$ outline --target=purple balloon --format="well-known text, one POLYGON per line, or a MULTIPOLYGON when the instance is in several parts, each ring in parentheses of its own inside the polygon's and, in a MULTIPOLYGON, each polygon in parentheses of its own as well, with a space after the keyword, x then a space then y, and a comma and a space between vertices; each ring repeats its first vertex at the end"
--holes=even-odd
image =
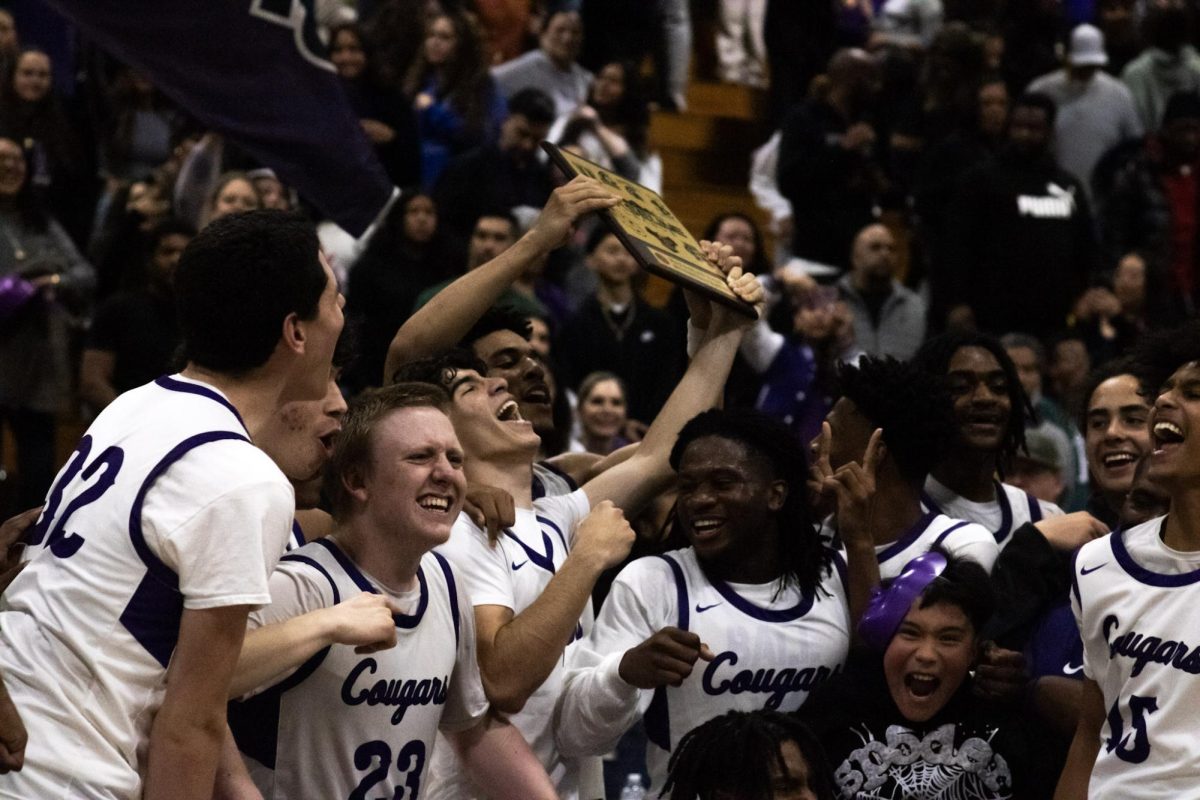
POLYGON ((885 588, 878 586, 872 589, 868 605, 858 625, 858 631, 864 643, 880 652, 885 650, 914 602, 937 576, 941 574, 947 565, 946 557, 940 553, 928 552, 909 561, 899 576, 885 588))

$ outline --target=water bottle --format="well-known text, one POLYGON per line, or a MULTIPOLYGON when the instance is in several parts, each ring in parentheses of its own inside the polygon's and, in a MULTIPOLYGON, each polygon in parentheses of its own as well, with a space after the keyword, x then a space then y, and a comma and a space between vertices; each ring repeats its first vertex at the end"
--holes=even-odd
POLYGON ((632 773, 627 775, 626 781, 620 795, 620 800, 645 800, 646 796, 646 790, 642 783, 641 775, 637 773, 632 773))

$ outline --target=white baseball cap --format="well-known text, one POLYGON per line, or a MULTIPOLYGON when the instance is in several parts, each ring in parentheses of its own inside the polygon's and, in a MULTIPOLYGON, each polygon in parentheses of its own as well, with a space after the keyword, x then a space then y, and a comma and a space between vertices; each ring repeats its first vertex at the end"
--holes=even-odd
POLYGON ((1109 62, 1105 50, 1103 33, 1093 25, 1087 24, 1081 24, 1072 31, 1070 38, 1070 44, 1067 56, 1067 63, 1073 66, 1104 66, 1109 62))

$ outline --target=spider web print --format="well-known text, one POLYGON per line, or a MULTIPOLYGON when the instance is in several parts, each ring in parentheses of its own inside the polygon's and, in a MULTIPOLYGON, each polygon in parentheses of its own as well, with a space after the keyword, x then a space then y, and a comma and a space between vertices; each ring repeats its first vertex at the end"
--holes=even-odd
POLYGON ((947 724, 928 734, 922 739, 906 728, 893 725, 886 730, 886 742, 877 740, 869 733, 863 736, 864 745, 853 752, 836 770, 836 780, 841 797, 845 800, 976 800, 1008 800, 1011 796, 1011 774, 1003 757, 993 751, 989 741, 972 736, 954 748, 954 724, 947 724))

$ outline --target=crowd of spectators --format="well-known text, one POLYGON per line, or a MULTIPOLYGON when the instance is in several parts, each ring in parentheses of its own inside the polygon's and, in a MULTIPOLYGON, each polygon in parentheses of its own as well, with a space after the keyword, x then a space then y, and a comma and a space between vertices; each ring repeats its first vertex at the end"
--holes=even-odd
MULTIPOLYGON (((1145 413, 1128 352, 1196 315, 1200 289, 1200 8, 1184 0, 838 0, 720 0, 713 20, 717 78, 768 95, 768 137, 750 160, 749 188, 759 209, 734 208, 712 219, 702 236, 761 279, 765 312, 741 337, 723 394, 727 411, 674 426, 680 383, 702 372, 697 314, 681 291, 651 293, 636 259, 597 217, 566 213, 562 177, 539 148, 547 140, 660 192, 666 168, 649 134, 651 113, 684 113, 696 9, 685 0, 554 0, 526 2, 380 0, 346 5, 322 33, 353 113, 400 195, 367 239, 358 242, 218 132, 203 129, 140 74, 85 43, 76 85, 55 86, 50 54, 24 43, 18 20, 0 9, 0 417, 16 449, 0 497, 5 516, 41 504, 60 466, 57 429, 63 417, 93 418, 121 394, 179 367, 173 272, 188 242, 216 219, 260 208, 308 214, 343 292, 356 357, 339 375, 347 399, 398 379, 440 382, 459 369, 502 376, 540 440, 534 486, 592 486, 592 504, 628 496, 638 556, 693 543, 696 555, 599 579, 594 644, 631 653, 663 627, 687 629, 688 589, 780 584, 766 604, 816 604, 846 629, 864 608, 851 580, 836 588, 828 550, 870 544, 871 562, 894 589, 932 546, 941 562, 873 653, 846 654, 848 638, 807 659, 837 678, 804 685, 806 727, 783 715, 686 716, 658 729, 651 694, 606 695, 602 670, 562 680, 562 702, 595 725, 561 751, 611 749, 624 733, 651 753, 651 778, 691 797, 708 780, 733 787, 712 736, 759 744, 738 757, 819 797, 858 797, 883 785, 934 798, 937 742, 955 750, 967 797, 1049 797, 1085 702, 1071 669, 1087 646, 1072 629, 1065 554, 1107 529, 1151 519, 1146 509, 1126 509, 1146 449, 1145 413), (705 470, 723 462, 763 471, 796 496, 745 516, 767 534, 755 545, 781 562, 757 571, 724 552, 707 553, 686 502, 705 470), (889 521, 862 537, 847 493, 831 487, 844 465, 874 460, 881 427, 889 461, 871 485, 889 521), (641 465, 680 472, 681 495, 587 482, 594 464, 619 465, 646 436, 641 465), (938 678, 912 677, 921 637, 948 630, 938 678), (813 498, 804 499, 794 468, 803 448, 818 470, 813 498), (783 552, 792 522, 812 552, 783 552), (466 358, 412 367, 459 344, 466 358), (650 587, 671 596, 653 609, 639 598, 650 587), (548 220, 579 221, 549 242, 548 220), (869 743, 894 760, 872 770, 869 743)), ((1165 493, 1139 473, 1137 486, 1161 505, 1165 493)))

